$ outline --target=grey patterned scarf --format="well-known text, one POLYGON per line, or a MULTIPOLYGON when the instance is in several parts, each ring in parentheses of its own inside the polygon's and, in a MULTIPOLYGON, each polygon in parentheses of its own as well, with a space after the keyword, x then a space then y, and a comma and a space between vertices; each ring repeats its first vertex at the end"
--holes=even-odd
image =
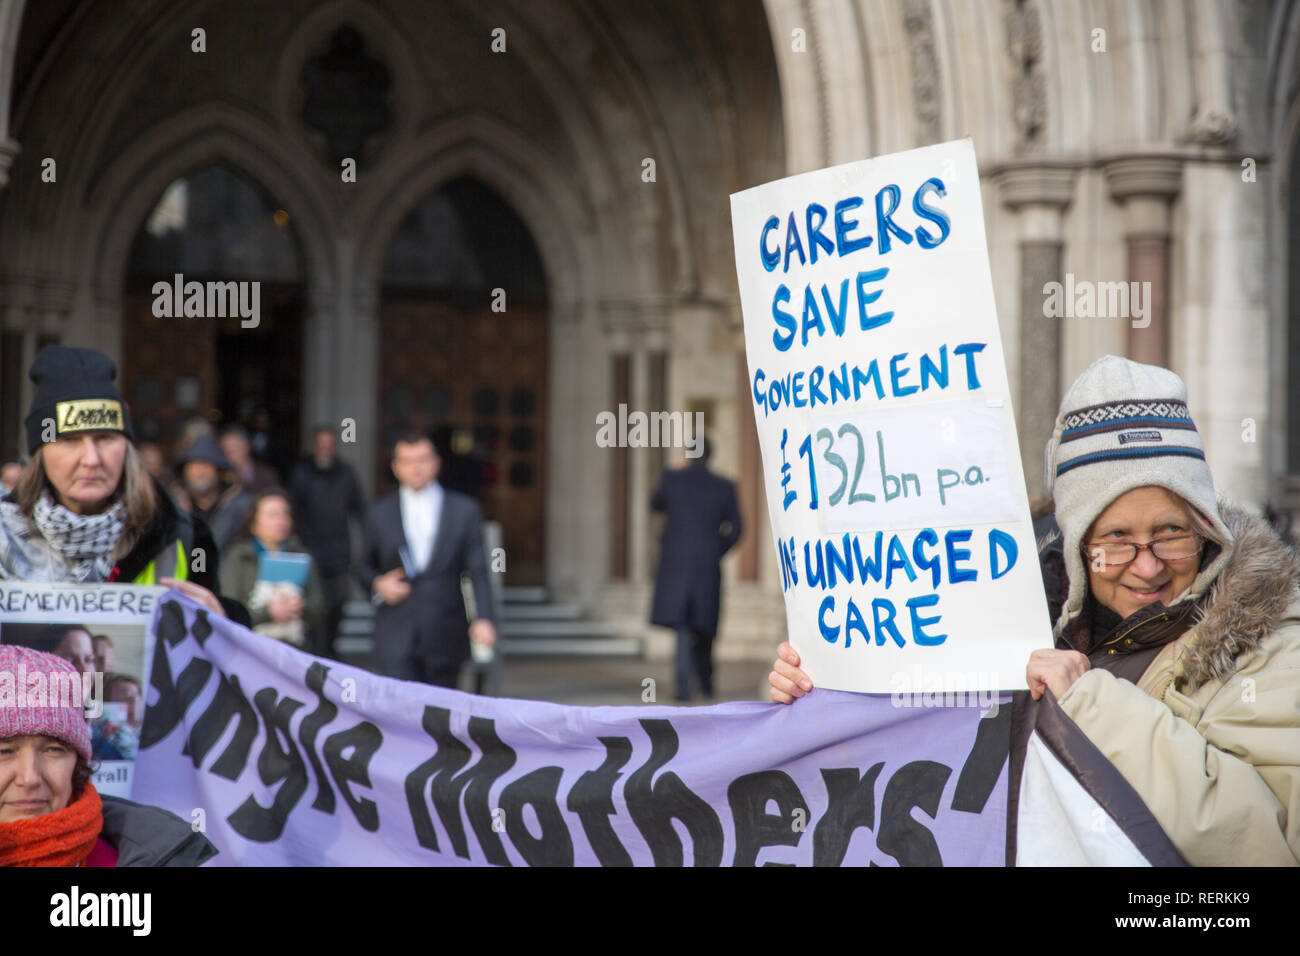
POLYGON ((112 551, 123 531, 125 506, 120 500, 104 513, 89 515, 79 515, 54 502, 47 490, 36 503, 32 515, 34 525, 49 546, 69 567, 75 580, 79 582, 106 580, 112 569, 112 551))

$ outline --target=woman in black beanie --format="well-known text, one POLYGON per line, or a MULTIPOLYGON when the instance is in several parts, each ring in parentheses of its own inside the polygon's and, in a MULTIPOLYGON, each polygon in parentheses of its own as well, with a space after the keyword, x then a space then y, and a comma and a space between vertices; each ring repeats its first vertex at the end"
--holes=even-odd
POLYGON ((134 445, 129 411, 114 383, 117 368, 110 358, 93 349, 49 346, 37 355, 29 374, 36 386, 32 405, 25 420, 30 458, 11 493, 0 502, 0 579, 75 583, 110 582, 173 585, 217 614, 227 614, 215 594, 218 553, 207 527, 179 510, 146 468, 134 445))

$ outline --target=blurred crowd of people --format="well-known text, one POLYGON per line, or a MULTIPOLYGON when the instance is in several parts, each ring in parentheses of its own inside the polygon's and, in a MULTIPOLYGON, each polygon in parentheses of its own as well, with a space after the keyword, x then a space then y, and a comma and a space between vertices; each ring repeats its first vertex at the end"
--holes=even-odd
POLYGON ((364 520, 364 497, 353 467, 338 457, 337 435, 328 425, 315 428, 307 454, 285 475, 281 475, 241 425, 230 425, 216 432, 205 419, 194 419, 185 430, 184 441, 170 464, 157 446, 145 442, 139 447, 152 474, 168 488, 179 506, 205 522, 211 530, 220 555, 219 578, 222 595, 243 603, 249 609, 254 629, 277 636, 320 656, 335 656, 333 645, 345 604, 351 593, 352 555, 351 519, 364 520), (265 552, 311 555, 310 569, 303 587, 257 590, 259 559, 265 552))
MULTIPOLYGON (((268 422, 216 431, 203 419, 187 423, 171 461, 159 446, 136 439, 129 406, 116 385, 116 364, 98 350, 49 344, 38 353, 28 373, 34 387, 25 422, 27 458, 0 465, 0 581, 52 584, 129 584, 174 589, 210 613, 321 656, 336 657, 335 638, 353 579, 351 518, 365 523, 354 579, 375 608, 375 663, 384 675, 455 688, 463 664, 495 662, 496 620, 477 499, 439 484, 441 460, 430 435, 416 431, 395 439, 391 464, 400 489, 366 507, 356 473, 338 457, 336 433, 328 425, 315 428, 308 453, 283 475, 269 459, 268 422)), ((0 865, 198 865, 217 851, 205 837, 175 815, 96 790, 96 772, 113 762, 134 760, 142 744, 145 696, 139 676, 143 642, 114 646, 115 627, 55 620, 45 616, 36 634, 6 623, 0 646, 0 674, 22 685, 21 698, 0 709, 0 865), (101 710, 27 691, 27 676, 36 674, 38 687, 80 679, 83 694, 101 680, 101 710)))
MULTIPOLYGON (((332 656, 344 605, 352 594, 352 533, 349 519, 364 520, 365 499, 353 467, 338 457, 337 435, 328 425, 315 428, 308 451, 285 476, 265 457, 266 443, 255 444, 248 428, 235 424, 216 430, 207 419, 195 418, 184 424, 171 459, 157 442, 141 442, 135 447, 146 469, 171 496, 177 507, 206 524, 217 547, 218 567, 212 569, 220 583, 220 594, 247 607, 254 629, 277 636, 320 656, 332 656), (265 553, 310 554, 310 570, 302 587, 258 590, 259 560, 265 553)), ((0 465, 0 497, 13 490, 24 464, 11 459, 0 465)))

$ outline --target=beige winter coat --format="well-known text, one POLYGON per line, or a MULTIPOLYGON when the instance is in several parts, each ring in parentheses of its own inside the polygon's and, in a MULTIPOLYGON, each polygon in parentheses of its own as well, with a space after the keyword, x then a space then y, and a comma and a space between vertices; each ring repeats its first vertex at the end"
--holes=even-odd
POLYGON ((1063 709, 1135 788, 1184 857, 1192 865, 1297 865, 1300 861, 1300 590, 1300 561, 1263 519, 1224 505, 1220 513, 1235 539, 1234 556, 1215 582, 1200 621, 1184 635, 1163 648, 1135 685, 1096 668, 1085 673, 1059 699, 1063 709))

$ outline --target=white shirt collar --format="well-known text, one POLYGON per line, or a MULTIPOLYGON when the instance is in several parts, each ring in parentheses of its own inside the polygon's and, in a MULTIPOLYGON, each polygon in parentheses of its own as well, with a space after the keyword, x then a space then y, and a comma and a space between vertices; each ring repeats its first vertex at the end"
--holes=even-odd
POLYGON ((436 499, 441 495, 442 491, 440 484, 436 481, 432 481, 417 491, 406 486, 399 486, 399 493, 401 497, 408 500, 429 499, 436 499))

